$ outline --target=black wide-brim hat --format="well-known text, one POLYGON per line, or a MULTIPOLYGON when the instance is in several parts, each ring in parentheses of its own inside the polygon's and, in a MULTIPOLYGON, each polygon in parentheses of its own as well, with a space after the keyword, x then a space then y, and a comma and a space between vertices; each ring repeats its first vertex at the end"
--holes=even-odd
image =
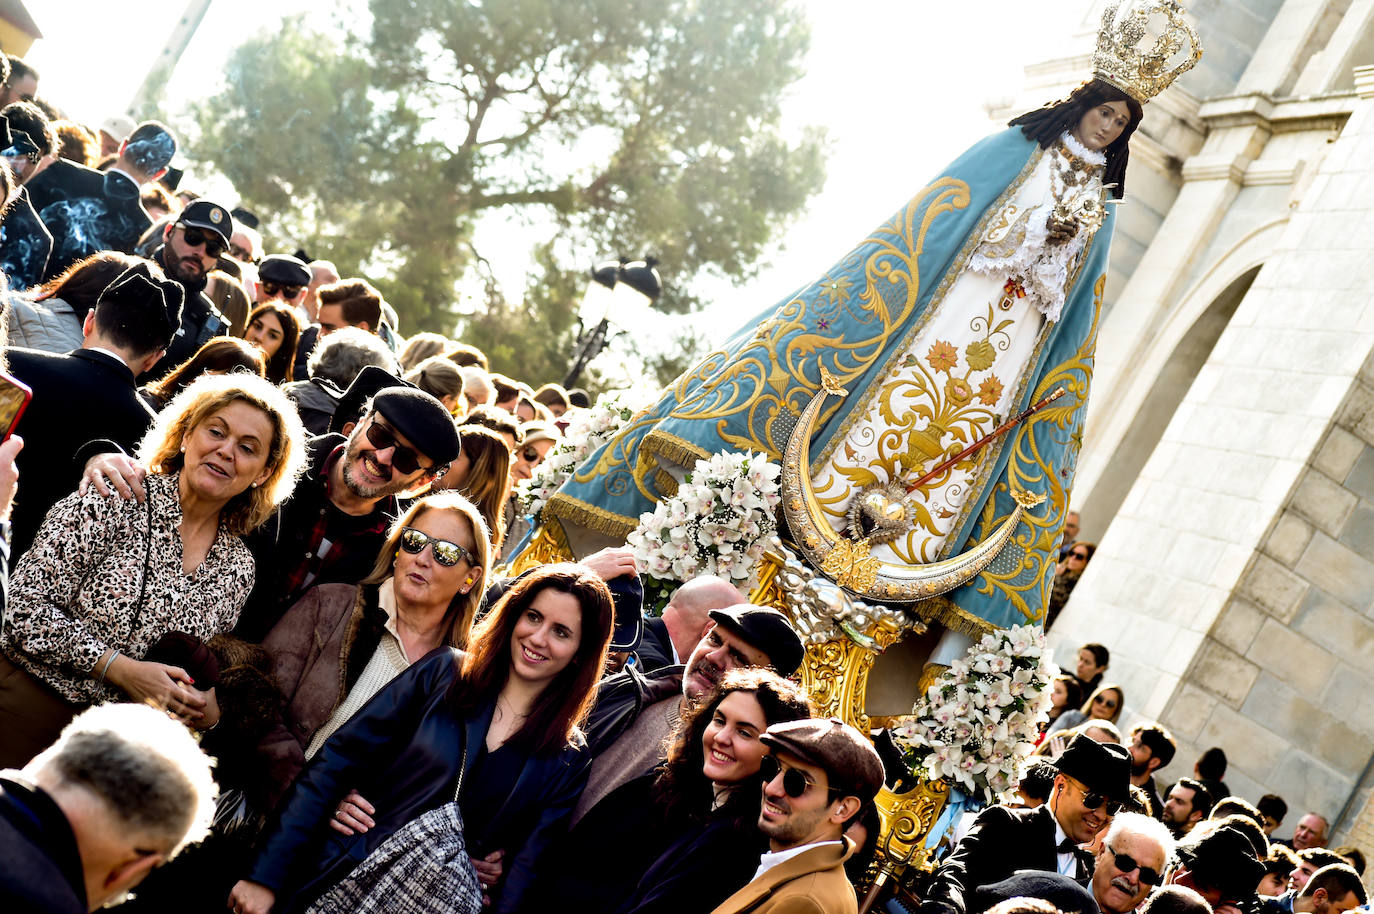
POLYGON ((1054 763, 1059 773, 1073 778, 1083 784, 1089 791, 1101 794, 1109 799, 1126 803, 1130 797, 1131 755, 1123 746, 1113 743, 1100 743, 1080 733, 1069 745, 1054 763))

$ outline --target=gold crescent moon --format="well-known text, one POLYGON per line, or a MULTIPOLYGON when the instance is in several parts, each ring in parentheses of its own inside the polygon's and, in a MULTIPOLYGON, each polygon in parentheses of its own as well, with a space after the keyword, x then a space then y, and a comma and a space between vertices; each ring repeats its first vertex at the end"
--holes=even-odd
POLYGON ((1041 503, 1045 496, 1014 492, 1017 504, 1011 515, 984 541, 960 555, 920 566, 885 562, 870 555, 868 541, 854 542, 837 534, 829 524, 813 492, 810 476, 810 445, 815 421, 828 395, 844 395, 846 391, 829 372, 822 368, 822 387, 803 410, 784 450, 781 482, 784 514, 796 543, 806 558, 847 591, 865 599, 905 602, 929 598, 957 588, 984 571, 1011 538, 1025 508, 1041 503))

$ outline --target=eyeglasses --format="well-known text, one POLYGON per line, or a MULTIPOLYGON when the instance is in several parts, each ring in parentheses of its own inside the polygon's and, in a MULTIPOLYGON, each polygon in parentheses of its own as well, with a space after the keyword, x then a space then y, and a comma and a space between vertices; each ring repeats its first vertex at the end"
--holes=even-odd
POLYGON ((537 448, 532 445, 527 445, 520 450, 519 455, 524 461, 532 466, 536 466, 542 462, 543 457, 537 448))
POLYGON ((475 564, 473 554, 466 548, 456 543, 432 537, 412 527, 402 527, 400 545, 407 553, 419 555, 427 545, 432 546, 434 558, 441 566, 452 567, 465 559, 471 564, 475 564))
POLYGON ((1109 800, 1103 795, 1097 792, 1089 790, 1083 784, 1077 784, 1082 796, 1082 806, 1088 810, 1094 810, 1105 805, 1105 811, 1108 816, 1115 816, 1123 806, 1123 802, 1116 800, 1109 800))
POLYGON ((367 426, 365 434, 369 442, 379 450, 394 448, 390 465, 404 475, 408 475, 420 470, 433 470, 434 466, 421 464, 418 459, 419 454, 412 448, 399 444, 392 430, 379 422, 375 415, 367 426))
POLYGON ((231 243, 228 249, 231 257, 242 262, 255 264, 259 263, 260 258, 254 258, 251 251, 237 244, 231 243))
POLYGON ((1108 845, 1108 849, 1114 856, 1114 863, 1117 869, 1124 874, 1129 873, 1138 869, 1139 873, 1138 879, 1142 884, 1153 887, 1159 885, 1162 880, 1162 876, 1159 872, 1152 868, 1141 866, 1134 858, 1127 854, 1119 853, 1108 845))
MULTIPOLYGON (((763 757, 760 763, 760 770, 765 784, 770 783, 781 773, 783 777, 783 790, 786 795, 794 799, 800 798, 815 784, 805 773, 795 767, 785 766, 774 756, 768 755, 763 757)), ((827 787, 827 793, 836 793, 839 789, 832 787, 827 787)))
POLYGON ((204 245, 207 256, 219 258, 225 251, 227 246, 220 237, 212 233, 194 226, 182 224, 183 238, 186 245, 193 247, 204 245))
POLYGON ((269 298, 277 296, 279 294, 286 299, 293 299, 299 295, 305 287, 301 285, 287 284, 282 284, 269 280, 261 280, 260 283, 262 289, 269 298))

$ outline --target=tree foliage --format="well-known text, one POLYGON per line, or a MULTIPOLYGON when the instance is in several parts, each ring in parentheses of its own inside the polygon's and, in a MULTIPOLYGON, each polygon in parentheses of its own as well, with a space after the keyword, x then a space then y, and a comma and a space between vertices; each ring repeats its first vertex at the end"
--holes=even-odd
POLYGON ((495 368, 534 381, 558 377, 566 367, 577 301, 585 287, 586 266, 610 256, 657 256, 667 289, 659 308, 682 311, 695 307, 690 281, 703 270, 737 280, 749 276, 766 245, 823 180, 823 136, 815 129, 790 138, 780 134, 778 110, 785 90, 798 78, 808 43, 807 25, 796 0, 657 0, 500 0, 371 0, 372 20, 362 34, 329 32, 298 18, 238 49, 228 66, 228 87, 198 108, 199 151, 234 183, 248 206, 264 215, 267 231, 374 279, 402 316, 402 330, 455 332, 489 352, 495 368), (514 305, 485 268, 494 246, 514 232, 521 232, 534 272, 514 305), (482 300, 465 315, 456 307, 457 283, 464 277, 484 277, 482 300))

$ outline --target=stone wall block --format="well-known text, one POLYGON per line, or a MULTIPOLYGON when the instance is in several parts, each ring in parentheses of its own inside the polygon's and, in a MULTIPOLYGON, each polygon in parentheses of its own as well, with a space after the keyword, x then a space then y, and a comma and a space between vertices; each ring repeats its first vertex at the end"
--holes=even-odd
POLYGON ((1366 445, 1343 480, 1345 488, 1366 500, 1374 501, 1374 448, 1366 445))
POLYGON ((1250 661, 1292 687, 1304 696, 1314 698, 1321 694, 1337 661, 1332 654, 1273 619, 1267 619, 1245 657, 1250 661))
POLYGON ((1337 719, 1332 719, 1322 729, 1313 747, 1314 754, 1331 766, 1336 772, 1358 778, 1374 751, 1374 740, 1369 733, 1354 729, 1345 722, 1337 719))
POLYGON ((1264 549, 1265 553, 1284 565, 1291 568, 1298 560, 1307 546, 1313 533, 1313 527, 1297 513, 1286 511, 1280 517, 1266 539, 1264 549))
MULTIPOLYGON (((1287 745, 1274 737, 1267 727, 1223 705, 1218 705, 1199 735, 1197 745, 1203 748, 1214 746, 1224 747, 1230 765, 1263 782, 1283 757, 1287 745)), ((1285 795, 1292 803, 1291 795, 1285 795)))
POLYGON ((1166 706, 1158 719, 1180 740, 1192 740, 1198 737, 1219 702, 1216 697, 1184 680, 1166 706))
POLYGON ((1267 556, 1261 554, 1255 556, 1254 560, 1242 579, 1239 594, 1243 596, 1281 622, 1286 622, 1291 620, 1308 586, 1308 582, 1267 556))
MULTIPOLYGON (((1296 810, 1323 810, 1333 817, 1342 807, 1356 779, 1341 774, 1306 752, 1294 747, 1285 752, 1267 780, 1269 790, 1284 797, 1289 804, 1291 818, 1296 810)), ((1232 757, 1228 750, 1228 760, 1232 757)))
POLYGON ((1314 526, 1333 537, 1339 536, 1340 531, 1358 500, 1356 495, 1342 488, 1340 484, 1320 472, 1309 470, 1301 479, 1291 499, 1291 508, 1312 522, 1314 526))
POLYGON ((1363 610, 1374 602, 1374 564, 1347 546, 1319 532, 1313 537, 1294 570, 1308 582, 1321 582, 1321 588, 1356 609, 1363 610))
POLYGON ((1236 653, 1243 655, 1248 651, 1267 617, 1258 607, 1246 600, 1237 597, 1228 601, 1219 617, 1209 632, 1209 636, 1236 653))
POLYGON ((1293 629, 1312 641, 1339 656, 1358 663, 1374 655, 1374 622, 1362 612, 1352 609, 1323 590, 1312 588, 1304 600, 1293 622, 1293 629))
POLYGON ((1340 532, 1339 541, 1366 559, 1374 559, 1374 502, 1361 500, 1357 504, 1340 532))
POLYGON ((1332 426, 1313 460, 1312 465, 1332 480, 1343 481, 1365 449, 1364 443, 1357 437, 1339 426, 1332 426))
POLYGON ((1259 665, 1248 660, 1242 655, 1211 639, 1206 639, 1202 644, 1187 678, 1199 687, 1210 692, 1234 708, 1240 708, 1261 670, 1259 665))
POLYGON ((1319 735, 1336 719, 1328 714, 1313 700, 1301 695, 1274 673, 1266 670, 1259 675, 1240 710, 1246 716, 1269 729, 1274 736, 1293 745, 1309 748, 1315 743, 1319 735))

